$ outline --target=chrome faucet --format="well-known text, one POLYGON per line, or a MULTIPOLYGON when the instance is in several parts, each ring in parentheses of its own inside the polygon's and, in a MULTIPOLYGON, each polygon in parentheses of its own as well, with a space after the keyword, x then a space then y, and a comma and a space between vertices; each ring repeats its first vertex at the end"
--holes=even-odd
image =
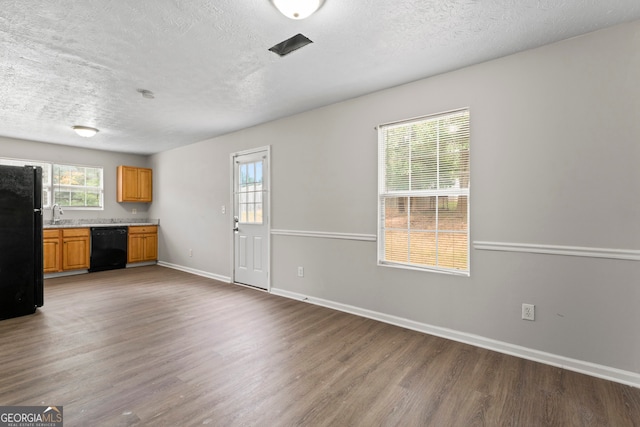
POLYGON ((57 224, 59 222, 60 218, 61 217, 58 217, 64 213, 60 205, 56 203, 52 207, 52 222, 53 224, 57 224), (56 216, 56 207, 57 209, 58 214, 56 216))

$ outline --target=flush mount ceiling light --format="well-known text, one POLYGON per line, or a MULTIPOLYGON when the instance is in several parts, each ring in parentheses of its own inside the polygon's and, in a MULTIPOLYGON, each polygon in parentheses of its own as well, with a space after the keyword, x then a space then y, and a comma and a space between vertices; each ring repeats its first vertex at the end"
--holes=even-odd
POLYGON ((280 12, 287 17, 293 19, 305 19, 317 11, 322 4, 324 0, 272 0, 273 3, 280 12))
POLYGON ((92 128, 93 127, 79 126, 72 126, 72 128, 79 136, 86 137, 93 137, 97 132, 98 134, 98 129, 92 128))

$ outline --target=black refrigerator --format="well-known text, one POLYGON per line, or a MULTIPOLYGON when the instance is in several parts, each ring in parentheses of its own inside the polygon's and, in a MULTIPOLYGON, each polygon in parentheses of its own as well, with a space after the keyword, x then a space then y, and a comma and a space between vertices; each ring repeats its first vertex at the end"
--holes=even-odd
POLYGON ((34 313, 37 307, 42 307, 44 296, 43 261, 43 249, 42 230, 43 226, 42 205, 42 168, 32 166, 10 166, 0 165, 0 320, 34 313))

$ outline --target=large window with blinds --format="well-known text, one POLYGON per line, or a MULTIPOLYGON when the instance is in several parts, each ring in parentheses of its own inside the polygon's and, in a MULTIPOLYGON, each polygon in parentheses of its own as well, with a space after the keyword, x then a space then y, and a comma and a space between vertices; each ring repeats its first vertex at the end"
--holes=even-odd
POLYGON ((465 275, 469 275, 469 199, 470 177, 470 117, 468 108, 430 116, 378 126, 379 164, 379 197, 378 264, 385 265, 465 275))

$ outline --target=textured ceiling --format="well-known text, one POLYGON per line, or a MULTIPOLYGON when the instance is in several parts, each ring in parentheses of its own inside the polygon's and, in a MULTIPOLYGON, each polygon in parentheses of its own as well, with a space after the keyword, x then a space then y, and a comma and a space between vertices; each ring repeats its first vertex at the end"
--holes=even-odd
POLYGON ((268 0, 0 0, 0 135, 17 138, 129 153, 152 154, 339 101, 640 18, 640 0, 327 0, 316 14, 305 20, 290 20, 279 13, 268 0), (267 49, 300 32, 314 42, 282 58, 267 49), (81 138, 70 129, 74 125, 94 126, 101 131, 93 139, 81 138), (138 89, 152 90, 155 99, 143 98, 138 89))

